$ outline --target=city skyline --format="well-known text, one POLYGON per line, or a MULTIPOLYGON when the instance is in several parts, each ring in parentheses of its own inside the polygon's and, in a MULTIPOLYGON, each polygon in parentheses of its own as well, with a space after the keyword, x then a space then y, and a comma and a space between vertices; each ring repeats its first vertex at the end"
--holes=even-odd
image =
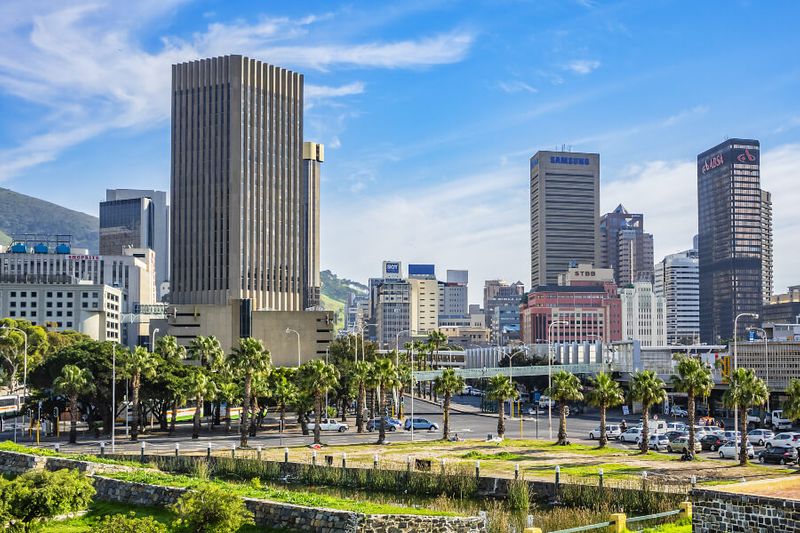
POLYGON ((305 139, 325 143, 328 153, 322 184, 322 267, 364 282, 384 257, 468 268, 472 278, 470 302, 479 301, 479 280, 504 278, 511 282, 530 279, 528 236, 528 160, 536 151, 565 146, 602 154, 600 212, 608 212, 619 203, 647 217, 648 232, 654 234, 656 262, 669 253, 689 248, 697 227, 694 155, 728 136, 755 137, 762 142, 762 187, 774 194, 774 291, 781 292, 798 281, 791 276, 800 268, 798 221, 791 208, 800 198, 791 181, 800 160, 800 118, 795 111, 800 73, 785 65, 799 41, 792 31, 781 31, 799 8, 787 2, 768 6, 731 5, 724 12, 711 5, 693 6, 693 18, 672 16, 681 3, 667 2, 646 8, 623 3, 559 2, 515 6, 520 16, 508 21, 507 10, 484 6, 468 13, 449 3, 411 4, 374 13, 370 7, 313 4, 264 12, 243 9, 248 3, 170 2, 127 9, 120 4, 30 5, 21 2, 3 4, 0 31, 8 44, 0 55, 0 106, 6 119, 0 128, 1 185, 94 214, 106 188, 166 189, 169 181, 169 65, 215 53, 240 53, 302 71, 307 77, 305 139), (752 46, 737 52, 737 64, 747 65, 749 76, 743 79, 737 68, 711 68, 728 62, 730 30, 758 31, 775 24, 752 46), (538 27, 527 36, 519 31, 535 14, 538 27), (71 180, 80 180, 81 187, 65 186, 71 180), (430 243, 418 236, 436 234, 430 243))

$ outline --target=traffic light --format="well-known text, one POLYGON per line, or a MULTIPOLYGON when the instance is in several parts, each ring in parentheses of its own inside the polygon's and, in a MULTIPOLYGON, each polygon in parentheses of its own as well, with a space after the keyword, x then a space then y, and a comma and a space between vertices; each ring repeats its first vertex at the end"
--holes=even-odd
POLYGON ((731 374, 731 360, 730 356, 721 356, 722 370, 722 376, 724 382, 728 382, 731 374))

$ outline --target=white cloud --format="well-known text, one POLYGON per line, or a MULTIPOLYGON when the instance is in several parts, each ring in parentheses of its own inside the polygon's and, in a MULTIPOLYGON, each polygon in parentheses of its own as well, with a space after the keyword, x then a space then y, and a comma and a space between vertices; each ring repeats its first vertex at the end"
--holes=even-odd
POLYGON ((538 89, 520 80, 513 80, 509 81, 501 81, 497 83, 498 87, 503 91, 507 93, 515 93, 519 92, 536 93, 538 92, 538 89))
MULTIPOLYGON (((154 20, 163 23, 184 0, 146 0, 131 3, 95 2, 72 3, 46 2, 7 4, 0 6, 0 90, 24 100, 35 102, 45 108, 39 124, 41 131, 12 148, 0 149, 0 180, 46 161, 52 161, 64 150, 110 130, 125 128, 149 128, 169 120, 171 65, 186 60, 233 53, 241 53, 293 68, 324 70, 339 66, 366 68, 420 68, 459 61, 464 58, 474 39, 469 32, 458 31, 416 39, 387 42, 343 43, 330 36, 331 42, 320 44, 325 35, 308 29, 314 24, 334 16, 329 14, 298 19, 260 17, 254 22, 210 23, 205 30, 184 39, 166 36, 156 50, 147 49, 137 37, 142 28, 149 28, 154 20)), ((362 93, 365 85, 358 80, 338 86, 306 85, 310 100, 334 98, 362 93)))
POLYGON ((577 74, 583 75, 588 74, 600 67, 601 64, 600 61, 594 60, 575 60, 566 65, 565 68, 577 74))

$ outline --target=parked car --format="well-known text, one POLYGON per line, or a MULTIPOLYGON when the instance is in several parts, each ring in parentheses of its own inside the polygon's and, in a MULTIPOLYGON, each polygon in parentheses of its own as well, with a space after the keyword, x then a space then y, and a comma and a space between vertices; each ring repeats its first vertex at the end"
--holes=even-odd
MULTIPOLYGON (((621 434, 621 430, 619 425, 612 425, 608 424, 610 425, 606 425, 606 437, 609 439, 618 439, 621 434)), ((589 435, 589 439, 592 440, 599 439, 601 433, 598 425, 594 430, 590 431, 589 435)))
MULTIPOLYGON (((667 451, 671 453, 674 452, 684 453, 689 447, 689 436, 681 436, 670 442, 667 446, 667 451)), ((702 451, 702 447, 699 441, 695 441, 695 453, 702 451)))
MULTIPOLYGON (((428 420, 424 418, 413 418, 413 428, 416 430, 425 430, 434 431, 439 429, 439 425, 428 420)), ((412 423, 412 419, 406 418, 404 425, 404 430, 410 430, 412 423)))
POLYGON ((621 442, 634 443, 638 444, 640 440, 642 431, 640 427, 634 427, 627 430, 620 435, 619 439, 621 442))
POLYGON ((649 436, 649 449, 656 450, 654 451, 666 450, 670 443, 663 434, 655 434, 649 436))
MULTIPOLYGON (((320 426, 320 431, 331 431, 344 432, 348 430, 349 426, 345 423, 340 422, 334 419, 322 419, 320 426)), ((308 424, 308 430, 313 431, 316 425, 313 421, 308 424)))
POLYGON ((800 447, 800 433, 790 432, 777 433, 773 438, 766 440, 765 444, 767 449, 768 449, 774 446, 789 445, 795 448, 800 447))
MULTIPOLYGON (((398 420, 391 417, 384 417, 385 423, 385 431, 394 431, 398 430, 402 428, 402 423, 398 420)), ((375 418, 370 420, 369 420, 366 426, 367 431, 376 431, 380 429, 381 418, 375 418)))
POLYGON ((687 437, 688 439, 688 432, 684 431, 680 431, 674 430, 675 431, 671 431, 667 432, 664 436, 669 440, 667 441, 673 442, 675 439, 683 437, 687 437))
POLYGON ((687 417, 688 415, 688 411, 682 407, 677 405, 673 405, 670 410, 671 415, 674 417, 687 417))
POLYGON ((751 431, 747 434, 747 438, 750 443, 760 446, 764 446, 767 440, 772 439, 775 435, 772 430, 764 429, 756 429, 751 431))
POLYGON ((717 451, 724 442, 720 435, 710 433, 703 436, 700 440, 702 450, 717 451))
POLYGON ((666 428, 667 432, 676 431, 687 431, 687 427, 685 423, 681 422, 671 422, 669 423, 668 423, 666 428))
MULTIPOLYGON (((730 440, 723 443, 719 448, 719 457, 723 459, 728 458, 738 458, 741 445, 741 441, 736 441, 730 440)), ((746 444, 747 448, 747 454, 750 459, 755 458, 755 453, 751 443, 747 442, 746 444)))
POLYGON ((742 435, 741 437, 741 432, 728 431, 722 431, 718 433, 724 441, 730 441, 734 440, 741 441, 742 435))
POLYGON ((539 407, 542 408, 547 408, 548 406, 548 402, 550 407, 555 407, 555 401, 550 398, 547 396, 541 396, 539 400, 539 407))
POLYGON ((759 462, 764 463, 775 463, 783 465, 794 462, 798 460, 798 450, 792 446, 786 445, 777 445, 761 451, 758 456, 759 462))

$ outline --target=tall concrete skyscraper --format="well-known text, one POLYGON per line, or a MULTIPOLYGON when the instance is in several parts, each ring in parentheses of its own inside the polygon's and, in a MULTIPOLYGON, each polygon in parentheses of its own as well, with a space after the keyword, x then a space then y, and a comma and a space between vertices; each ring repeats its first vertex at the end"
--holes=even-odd
POLYGON ((658 296, 663 297, 666 302, 666 327, 667 343, 671 345, 678 344, 693 344, 698 341, 699 333, 699 290, 698 257, 697 250, 693 249, 669 255, 655 265, 654 293, 658 296))
POLYGON ((764 303, 769 302, 772 295, 774 287, 773 280, 773 245, 772 216, 772 208, 771 193, 761 190, 761 218, 762 240, 762 285, 763 299, 764 303))
POLYGON ((253 310, 297 311, 303 308, 305 256, 309 253, 302 234, 304 228, 303 139, 303 75, 239 55, 231 55, 172 65, 172 157, 171 196, 173 236, 172 247, 171 302, 175 304, 209 304, 226 305, 235 300, 249 300, 253 310))
POLYGON ((301 236, 303 240, 303 310, 320 306, 321 279, 320 274, 320 182, 321 164, 324 160, 324 145, 311 142, 303 142, 303 189, 302 193, 303 209, 301 236))
POLYGON ((699 265, 700 299, 700 334, 702 342, 712 343, 744 335, 746 328, 758 321, 745 317, 738 322, 738 332, 733 331, 735 317, 741 313, 760 313, 764 295, 764 265, 771 263, 770 251, 765 249, 764 206, 760 184, 760 145, 758 140, 732 138, 698 155, 697 163, 698 193, 699 265))
POLYGON ((653 235, 644 232, 644 224, 643 215, 629 213, 621 203, 613 212, 602 215, 600 219, 600 235, 601 251, 600 268, 613 268, 616 284, 621 287, 639 281, 652 281, 653 273, 653 235))
POLYGON ((100 255, 121 255, 124 248, 150 248, 155 252, 156 270, 156 286, 159 299, 167 292, 170 272, 170 218, 166 192, 151 190, 117 189, 106 189, 106 202, 100 202, 100 255))
POLYGON ((564 272, 572 265, 583 263, 599 264, 600 250, 598 225, 599 213, 599 153, 580 153, 539 151, 530 160, 531 271, 531 284, 532 290, 541 285, 556 285, 559 274, 564 272))

